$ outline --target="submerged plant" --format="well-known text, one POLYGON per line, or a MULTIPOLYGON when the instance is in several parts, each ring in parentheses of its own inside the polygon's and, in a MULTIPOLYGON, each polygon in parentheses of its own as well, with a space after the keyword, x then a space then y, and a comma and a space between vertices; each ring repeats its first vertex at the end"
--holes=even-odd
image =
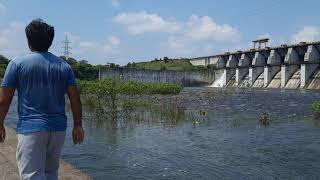
POLYGON ((312 103, 311 108, 312 108, 313 114, 315 118, 315 119, 319 119, 320 121, 320 101, 316 101, 312 103))
MULTIPOLYGON (((162 95, 173 94, 178 94, 183 88, 179 85, 167 83, 143 83, 135 81, 125 81, 117 79, 108 78, 100 81, 78 81, 78 86, 81 96, 83 100, 84 104, 88 106, 88 110, 94 113, 97 119, 108 119, 113 121, 113 122, 120 118, 132 119, 136 119, 141 116, 133 112, 149 106, 146 102, 139 101, 139 98, 133 98, 137 95, 151 95, 158 94, 162 95)), ((177 113, 174 109, 167 111, 170 117, 174 117, 171 119, 180 119, 181 114, 179 109, 177 113)))
POLYGON ((270 124, 270 120, 268 116, 269 116, 268 113, 264 112, 265 113, 262 113, 259 121, 260 123, 261 124, 265 126, 269 125, 270 124))

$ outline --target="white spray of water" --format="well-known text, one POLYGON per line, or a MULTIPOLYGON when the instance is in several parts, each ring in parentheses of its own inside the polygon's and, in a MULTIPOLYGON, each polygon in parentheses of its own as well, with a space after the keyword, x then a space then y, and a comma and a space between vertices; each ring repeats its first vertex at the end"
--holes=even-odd
POLYGON ((223 87, 223 75, 219 76, 216 80, 215 79, 212 85, 209 87, 223 87))

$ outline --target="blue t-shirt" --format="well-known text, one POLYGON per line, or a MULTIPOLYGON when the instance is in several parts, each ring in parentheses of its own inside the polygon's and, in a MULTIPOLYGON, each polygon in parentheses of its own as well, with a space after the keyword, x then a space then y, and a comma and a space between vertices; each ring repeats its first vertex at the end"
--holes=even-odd
POLYGON ((67 118, 65 114, 65 101, 64 96, 68 86, 76 86, 76 82, 74 74, 70 66, 62 59, 48 52, 42 53, 31 53, 27 55, 13 59, 7 67, 1 87, 7 87, 16 88, 18 92, 18 108, 19 120, 17 126, 17 134, 25 134, 34 132, 49 131, 65 131, 67 126, 67 118))

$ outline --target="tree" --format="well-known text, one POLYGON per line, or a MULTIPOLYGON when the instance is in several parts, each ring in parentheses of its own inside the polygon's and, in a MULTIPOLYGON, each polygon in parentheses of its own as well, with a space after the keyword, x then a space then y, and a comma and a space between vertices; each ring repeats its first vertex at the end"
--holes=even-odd
POLYGON ((163 59, 165 63, 169 62, 169 58, 168 57, 164 57, 163 59))
POLYGON ((115 66, 116 68, 115 63, 110 63, 110 68, 115 68, 115 66))
POLYGON ((129 63, 131 62, 127 63, 126 67, 130 68, 131 67, 131 63, 129 63))
POLYGON ((2 55, 0 55, 0 78, 2 78, 3 77, 7 66, 9 62, 9 59, 2 55))
POLYGON ((9 61, 10 60, 5 57, 6 56, 0 55, 0 64, 3 64, 8 65, 9 61))
POLYGON ((77 63, 87 65, 89 64, 87 60, 82 60, 77 63))
POLYGON ((161 65, 160 70, 167 70, 166 66, 162 66, 161 65))
POLYGON ((71 57, 70 56, 67 60, 65 56, 60 56, 60 58, 64 59, 68 64, 72 66, 73 65, 77 64, 78 63, 77 60, 71 57))

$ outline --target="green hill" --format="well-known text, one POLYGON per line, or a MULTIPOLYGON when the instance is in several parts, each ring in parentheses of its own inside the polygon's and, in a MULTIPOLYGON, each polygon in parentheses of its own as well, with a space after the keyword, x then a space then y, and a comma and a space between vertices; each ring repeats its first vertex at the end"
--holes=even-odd
POLYGON ((141 69, 156 70, 172 70, 179 71, 192 70, 207 69, 204 67, 193 66, 188 59, 170 59, 165 57, 163 60, 159 60, 157 59, 147 62, 137 62, 129 63, 124 67, 129 68, 141 69))

